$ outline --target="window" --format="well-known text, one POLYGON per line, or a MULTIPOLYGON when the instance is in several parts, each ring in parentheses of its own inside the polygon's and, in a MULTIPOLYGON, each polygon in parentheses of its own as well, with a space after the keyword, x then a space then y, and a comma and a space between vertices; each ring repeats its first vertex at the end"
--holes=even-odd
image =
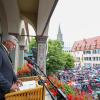
POLYGON ((85 51, 83 51, 83 54, 85 54, 85 51))
POLYGON ((91 57, 89 57, 89 61, 91 61, 91 57))
POLYGON ((100 49, 98 49, 98 54, 100 54, 100 49))
POLYGON ((95 57, 93 57, 93 61, 95 61, 95 57))
POLYGON ((95 54, 95 50, 93 50, 92 53, 95 54))
POLYGON ((96 57, 96 61, 98 61, 98 57, 96 57))
POLYGON ((90 49, 89 51, 83 51, 83 54, 91 54, 91 53, 90 49))

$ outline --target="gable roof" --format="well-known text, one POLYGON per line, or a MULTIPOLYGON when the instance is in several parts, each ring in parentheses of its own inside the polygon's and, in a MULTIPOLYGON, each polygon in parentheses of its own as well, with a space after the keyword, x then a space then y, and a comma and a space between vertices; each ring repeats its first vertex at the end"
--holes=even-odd
POLYGON ((100 36, 96 36, 96 37, 86 39, 80 40, 75 42, 72 48, 73 53, 75 51, 82 51, 89 50, 100 49, 100 36))

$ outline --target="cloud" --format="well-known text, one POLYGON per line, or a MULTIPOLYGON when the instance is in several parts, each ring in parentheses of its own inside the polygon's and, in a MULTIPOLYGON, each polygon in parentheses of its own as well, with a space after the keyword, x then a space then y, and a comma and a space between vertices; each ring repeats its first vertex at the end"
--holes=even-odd
POLYGON ((58 27, 60 23, 61 27, 61 30, 63 35, 63 39, 65 43, 65 44, 74 42, 75 41, 77 41, 84 38, 87 38, 100 35, 100 8, 99 3, 100 5, 100 0, 59 0, 58 4, 54 12, 50 22, 49 33, 49 38, 56 39, 56 36, 58 32, 58 27))

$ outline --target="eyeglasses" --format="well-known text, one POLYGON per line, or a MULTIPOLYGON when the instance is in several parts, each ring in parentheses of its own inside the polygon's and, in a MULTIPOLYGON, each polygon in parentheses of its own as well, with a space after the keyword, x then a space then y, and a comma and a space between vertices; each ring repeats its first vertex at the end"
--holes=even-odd
POLYGON ((11 47, 12 45, 14 49, 16 46, 12 41, 8 40, 7 42, 11 47))

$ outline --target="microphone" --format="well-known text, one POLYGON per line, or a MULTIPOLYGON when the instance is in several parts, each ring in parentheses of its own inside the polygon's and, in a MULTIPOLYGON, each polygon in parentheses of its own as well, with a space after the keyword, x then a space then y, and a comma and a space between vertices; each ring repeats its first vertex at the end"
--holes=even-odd
POLYGON ((25 60, 29 63, 33 65, 34 64, 36 63, 28 57, 24 57, 25 60))
POLYGON ((33 59, 32 59, 28 57, 24 57, 24 59, 28 62, 27 66, 31 69, 31 75, 34 76, 32 75, 36 76, 38 72, 35 70, 37 69, 36 64, 33 59), (34 65, 35 65, 35 66, 34 67, 34 65))

